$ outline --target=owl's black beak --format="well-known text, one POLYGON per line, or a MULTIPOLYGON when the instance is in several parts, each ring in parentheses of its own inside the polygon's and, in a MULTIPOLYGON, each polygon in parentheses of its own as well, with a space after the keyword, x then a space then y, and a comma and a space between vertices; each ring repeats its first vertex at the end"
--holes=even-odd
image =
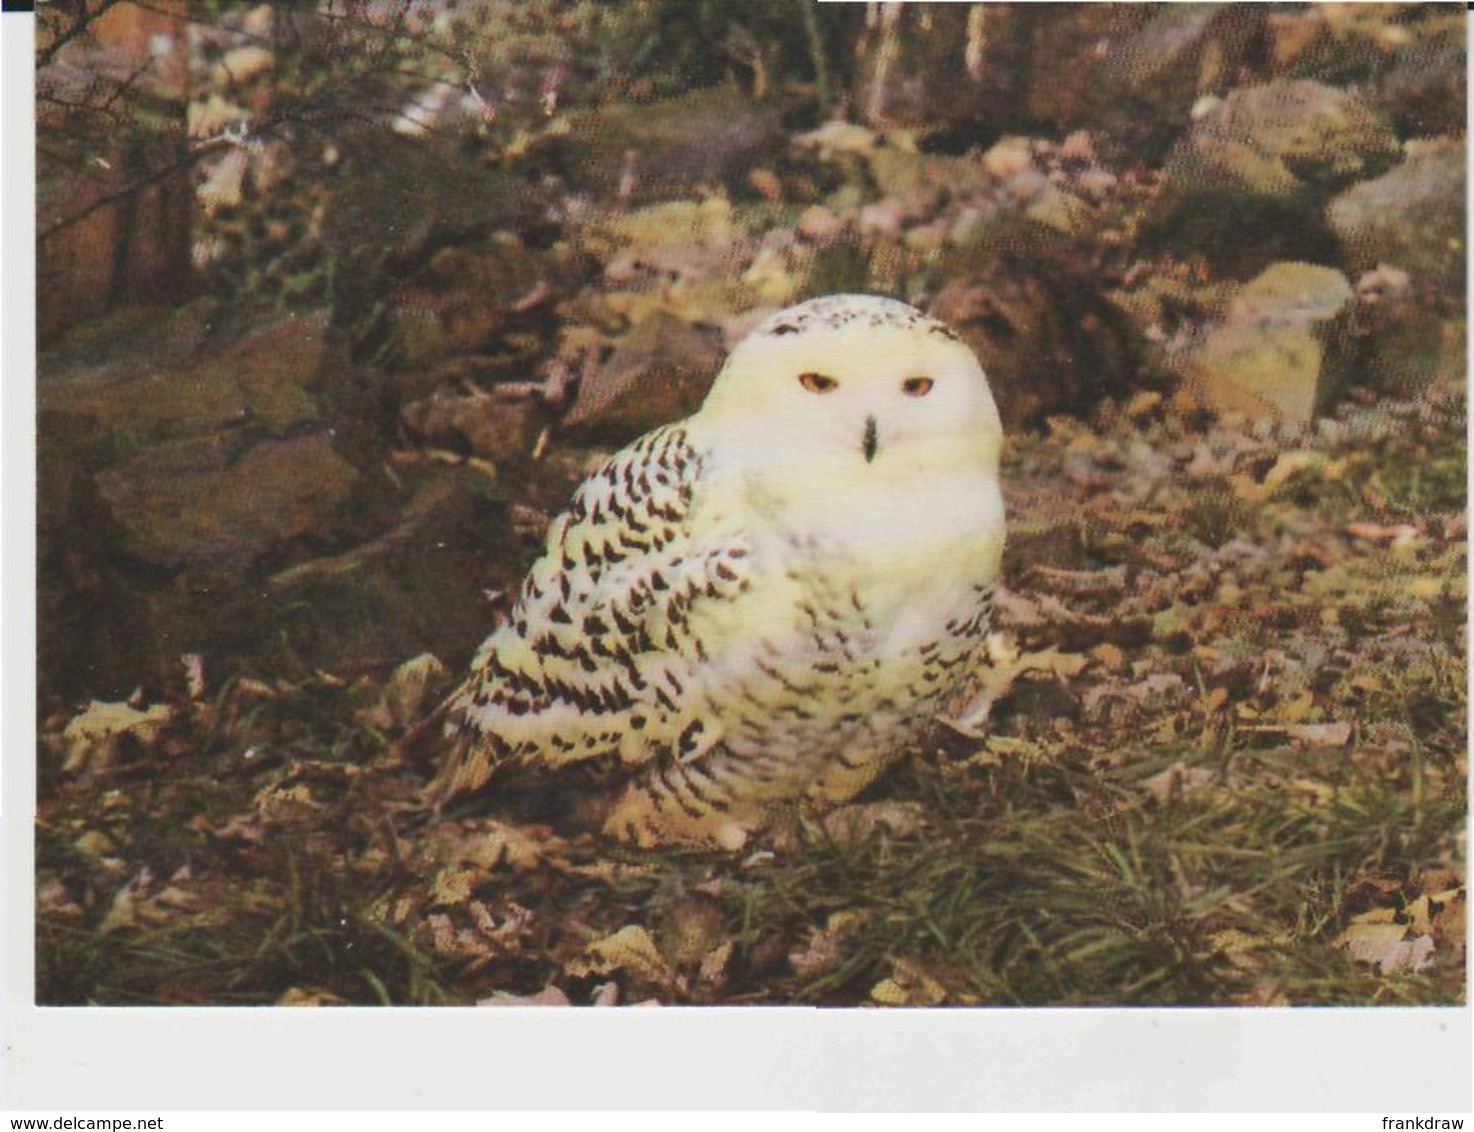
POLYGON ((877 425, 874 416, 867 417, 862 443, 862 450, 867 463, 872 462, 876 454, 878 446, 877 425))

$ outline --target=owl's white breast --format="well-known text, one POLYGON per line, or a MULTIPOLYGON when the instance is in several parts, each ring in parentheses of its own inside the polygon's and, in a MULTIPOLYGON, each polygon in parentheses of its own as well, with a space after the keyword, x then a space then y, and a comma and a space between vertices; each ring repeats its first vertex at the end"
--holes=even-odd
POLYGON ((930 475, 920 482, 899 482, 852 493, 819 529, 826 533, 814 565, 842 584, 850 585, 883 635, 879 651, 895 656, 936 640, 950 620, 970 612, 977 599, 977 586, 991 586, 998 575, 1004 540, 1003 502, 996 478, 961 474, 930 475))
POLYGON ((712 502, 740 527, 754 551, 754 568, 773 579, 742 614, 776 633, 808 590, 816 588, 833 601, 848 603, 853 597, 864 610, 869 647, 875 655, 900 655, 939 638, 950 619, 969 614, 976 604, 978 587, 990 586, 997 577, 1004 541, 1004 509, 998 482, 987 460, 944 459, 913 467, 873 465, 848 455, 786 454, 756 471, 725 467, 714 461, 712 502))

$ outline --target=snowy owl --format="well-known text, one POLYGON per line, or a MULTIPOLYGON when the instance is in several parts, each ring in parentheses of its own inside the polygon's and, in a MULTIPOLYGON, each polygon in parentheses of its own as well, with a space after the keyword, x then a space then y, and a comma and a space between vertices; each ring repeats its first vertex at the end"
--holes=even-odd
POLYGON ((699 410, 684 421, 657 428, 615 455, 583 483, 551 530, 507 621, 481 645, 468 678, 442 709, 448 752, 428 795, 437 802, 481 787, 506 768, 552 771, 582 763, 626 780, 604 817, 604 833, 639 846, 674 845, 734 849, 785 808, 831 806, 854 797, 928 728, 941 704, 981 656, 1004 540, 1004 512, 998 477, 1001 426, 987 380, 974 355, 949 328, 898 301, 861 294, 817 298, 771 316, 735 347, 699 410))

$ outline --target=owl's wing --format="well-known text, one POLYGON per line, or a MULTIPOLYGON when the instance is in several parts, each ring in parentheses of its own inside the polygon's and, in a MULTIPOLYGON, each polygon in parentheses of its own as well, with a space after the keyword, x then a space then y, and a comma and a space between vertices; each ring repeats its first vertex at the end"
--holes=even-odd
POLYGON ((702 459, 679 424, 656 429, 617 454, 584 482, 549 531, 546 550, 528 574, 509 620, 481 646, 468 679, 445 706, 446 734, 453 743, 430 794, 441 800, 479 788, 504 764, 554 767, 594 758, 634 766, 665 755, 689 756, 703 729, 689 717, 691 699, 683 694, 707 653, 690 628, 692 610, 709 602, 729 602, 748 589, 748 546, 708 509, 700 509, 702 459))

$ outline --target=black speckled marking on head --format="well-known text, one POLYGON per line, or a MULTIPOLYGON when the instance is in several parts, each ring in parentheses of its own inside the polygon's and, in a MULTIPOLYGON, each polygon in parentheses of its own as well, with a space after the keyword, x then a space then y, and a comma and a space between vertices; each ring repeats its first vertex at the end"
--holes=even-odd
POLYGON ((813 299, 775 314, 755 328, 754 334, 774 337, 800 333, 813 328, 837 329, 846 326, 858 324, 873 328, 922 329, 928 333, 935 333, 954 341, 958 338, 950 328, 903 302, 879 296, 859 295, 831 295, 813 299))

